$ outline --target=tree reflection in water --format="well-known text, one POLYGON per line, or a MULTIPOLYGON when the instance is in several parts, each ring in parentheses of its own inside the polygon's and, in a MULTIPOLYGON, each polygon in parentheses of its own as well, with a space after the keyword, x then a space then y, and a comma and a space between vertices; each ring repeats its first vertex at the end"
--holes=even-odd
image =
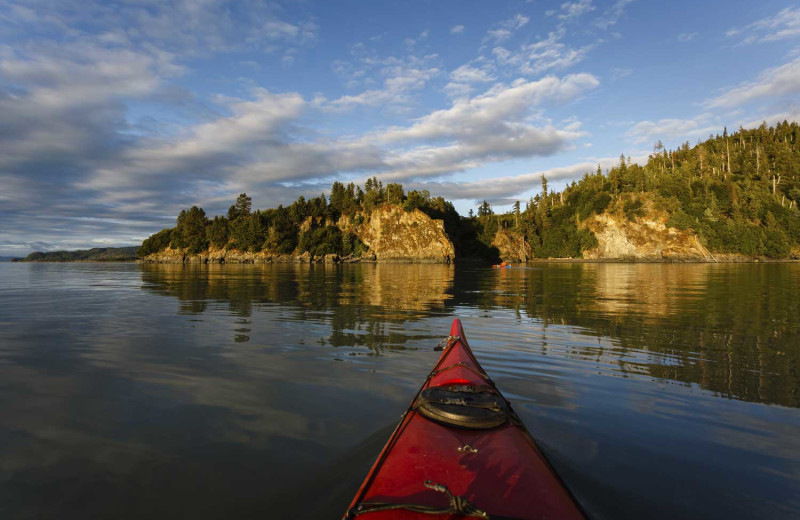
MULTIPOLYGON (((320 265, 141 265, 144 290, 178 298, 182 313, 203 314, 209 305, 226 305, 230 313, 247 319, 265 307, 279 305, 292 309, 287 319, 299 323, 322 320, 330 323, 330 335, 323 340, 334 347, 362 347, 377 355, 387 348, 401 348, 407 339, 401 327, 387 327, 443 314, 457 314, 465 309, 512 310, 518 318, 533 319, 543 327, 574 326, 583 334, 607 340, 572 346, 569 356, 610 364, 616 373, 626 376, 642 376, 700 386, 723 397, 795 407, 800 406, 800 349, 797 345, 800 302, 797 292, 799 272, 794 264, 747 265, 713 264, 611 264, 573 263, 565 264, 532 264, 523 268, 493 270, 484 267, 404 264, 320 265)), ((237 331, 236 341, 249 341, 246 326, 237 331)), ((546 351, 547 345, 526 343, 525 348, 546 351)))

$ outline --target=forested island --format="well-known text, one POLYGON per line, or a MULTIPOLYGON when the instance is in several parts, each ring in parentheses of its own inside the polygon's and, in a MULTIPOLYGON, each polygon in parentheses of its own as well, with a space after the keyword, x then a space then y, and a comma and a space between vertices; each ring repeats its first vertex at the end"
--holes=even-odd
POLYGON ((131 246, 127 247, 105 248, 94 248, 86 250, 41 252, 34 252, 28 255, 24 258, 11 258, 11 262, 115 262, 134 261, 137 257, 137 251, 141 248, 138 246, 131 246))
POLYGON ((485 200, 475 215, 460 216, 451 202, 418 190, 405 191, 402 185, 369 179, 364 186, 334 182, 328 197, 300 198, 288 206, 253 211, 250 197, 242 193, 224 216, 209 217, 196 205, 181 212, 174 228, 163 230, 146 239, 137 253, 144 262, 244 262, 350 260, 367 259, 441 261, 471 259, 527 261, 535 259, 572 258, 639 260, 731 260, 800 258, 800 156, 798 123, 783 122, 771 128, 764 123, 759 128, 715 135, 693 147, 687 142, 671 151, 658 142, 644 167, 621 156, 618 165, 604 172, 600 168, 557 192, 548 190, 547 180, 543 175, 540 193, 524 203, 516 202, 511 212, 496 215, 485 200))

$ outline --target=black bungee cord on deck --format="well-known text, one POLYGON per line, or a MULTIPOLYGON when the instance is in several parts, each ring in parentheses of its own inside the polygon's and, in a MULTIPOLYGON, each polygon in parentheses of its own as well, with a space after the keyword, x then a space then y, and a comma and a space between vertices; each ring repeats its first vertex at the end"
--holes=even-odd
POLYGON ((345 518, 351 518, 361 514, 392 510, 397 510, 401 509, 419 513, 437 515, 458 514, 475 518, 481 518, 489 520, 492 518, 486 512, 479 509, 472 505, 465 497, 453 495, 445 485, 439 484, 429 480, 425 480, 424 486, 429 489, 445 494, 448 498, 449 502, 449 507, 445 508, 439 508, 432 506, 413 504, 374 502, 364 502, 349 511, 345 518))

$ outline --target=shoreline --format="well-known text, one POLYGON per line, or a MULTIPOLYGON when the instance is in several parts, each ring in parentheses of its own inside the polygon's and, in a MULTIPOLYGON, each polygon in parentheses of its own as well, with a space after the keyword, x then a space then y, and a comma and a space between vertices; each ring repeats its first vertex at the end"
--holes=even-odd
POLYGON ((592 259, 572 258, 550 259, 536 259, 520 263, 527 263, 531 264, 540 263, 605 263, 628 264, 747 264, 770 263, 800 263, 800 259, 792 258, 781 259, 763 258, 743 258, 703 259, 682 258, 668 259, 653 259, 645 258, 623 259, 592 259))
MULTIPOLYGON (((2 263, 53 264, 75 263, 140 264, 177 265, 250 265, 287 264, 304 264, 308 265, 319 264, 331 265, 348 264, 427 264, 450 265, 458 264, 475 265, 483 264, 487 266, 494 265, 495 261, 469 258, 463 259, 455 259, 450 262, 446 262, 427 259, 405 259, 397 258, 393 259, 347 258, 337 260, 320 258, 307 259, 299 257, 290 257, 286 259, 257 261, 237 261, 207 262, 187 260, 179 261, 158 261, 141 259, 129 260, 33 260, 15 259, 2 263)), ((619 259, 615 258, 562 258, 532 259, 524 262, 518 261, 507 262, 512 266, 519 266, 541 264, 571 263, 578 264, 753 264, 800 263, 800 259, 794 258, 781 259, 736 257, 732 258, 707 259, 683 258, 662 259, 636 258, 619 259)))

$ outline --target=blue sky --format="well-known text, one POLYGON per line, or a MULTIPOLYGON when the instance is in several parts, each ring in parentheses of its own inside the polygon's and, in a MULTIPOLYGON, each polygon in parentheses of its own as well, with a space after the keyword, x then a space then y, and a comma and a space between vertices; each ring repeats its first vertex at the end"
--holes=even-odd
POLYGON ((542 173, 556 189, 598 166, 609 167, 623 154, 642 163, 660 138, 669 147, 731 129, 800 118, 800 8, 788 1, 655 2, 642 0, 513 1, 275 2, 205 0, 191 1, 0 0, 0 255, 24 255, 32 251, 136 244, 157 230, 172 226, 179 210, 197 203, 211 215, 223 213, 241 191, 252 195, 254 207, 265 208, 326 191, 334 180, 362 182, 369 176, 442 195, 464 213, 485 198, 500 210, 539 191, 542 173))

